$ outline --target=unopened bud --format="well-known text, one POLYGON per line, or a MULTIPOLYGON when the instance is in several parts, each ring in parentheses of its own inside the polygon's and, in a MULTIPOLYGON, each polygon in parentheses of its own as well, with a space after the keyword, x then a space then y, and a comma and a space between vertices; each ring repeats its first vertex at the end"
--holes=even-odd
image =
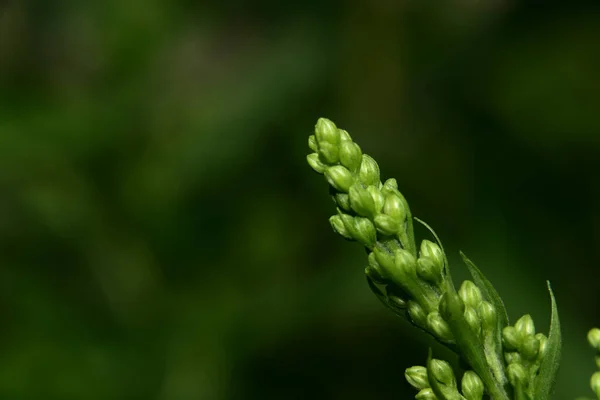
POLYGON ((379 167, 377 163, 373 158, 366 154, 363 154, 361 165, 359 171, 359 177, 360 181, 366 185, 380 185, 380 174, 379 167))
POLYGON ((502 330, 502 335, 504 346, 507 350, 514 350, 518 349, 521 343, 521 337, 517 331, 514 326, 507 326, 502 330))
POLYGON ((542 333, 539 333, 534 336, 539 342, 538 359, 540 360, 544 358, 545 353, 546 355, 548 338, 542 333))
POLYGON ((372 216, 375 212, 375 203, 369 191, 360 184, 353 184, 349 189, 350 204, 353 210, 358 214, 362 216, 372 216))
POLYGON ((344 224, 341 216, 339 215, 334 215, 329 218, 329 221, 331 225, 335 232, 336 232, 345 238, 350 240, 354 239, 344 224))
POLYGON ((315 134, 317 142, 321 145, 324 143, 328 143, 336 145, 340 143, 340 133, 334 123, 328 119, 324 118, 319 118, 315 127, 315 134))
POLYGON ((529 314, 525 314, 518 320, 516 322, 514 326, 516 330, 523 338, 529 336, 533 336, 535 333, 535 328, 534 323, 532 318, 529 314))
POLYGON ((395 258, 393 253, 389 252, 386 248, 379 244, 377 244, 373 250, 374 257, 376 261, 381 268, 384 272, 386 274, 395 268, 395 258))
POLYGON ((352 141, 352 139, 348 132, 345 130, 337 128, 340 135, 340 140, 341 142, 348 141, 352 141))
POLYGON ((420 256, 430 258, 432 262, 436 264, 439 269, 442 270, 444 266, 444 257, 441 248, 436 244, 428 240, 422 240, 420 248, 420 256))
POLYGON ((402 276, 416 276, 416 260, 412 254, 408 251, 404 249, 399 249, 394 251, 395 261, 395 266, 402 276))
POLYGON ((482 328, 486 334, 493 332, 497 329, 497 314, 495 309, 493 305, 486 301, 481 301, 477 308, 477 311, 482 323, 482 328))
POLYGON ((587 337, 589 344, 598 351, 600 351, 600 329, 596 328, 593 328, 588 332, 587 337))
POLYGON ((394 235, 399 232, 401 227, 399 223, 393 218, 385 214, 379 214, 375 216, 374 221, 376 227, 378 231, 385 235, 394 235))
POLYGON ((369 264, 365 269, 365 273, 370 279, 376 283, 383 284, 388 283, 387 275, 382 269, 380 265, 376 261, 374 252, 370 252, 368 256, 368 260, 369 264))
POLYGON ((329 167, 325 170, 324 174, 327 182, 337 190, 341 192, 347 193, 354 182, 354 178, 351 172, 346 168, 340 165, 329 167))
POLYGON ((508 352, 504 353, 504 356, 507 364, 511 364, 515 363, 520 364, 522 363, 522 358, 520 353, 515 351, 516 352, 508 352))
POLYGON ((437 338, 443 341, 447 342, 453 340, 453 336, 449 326, 447 322, 442 318, 439 312, 435 311, 428 314, 427 319, 427 325, 437 338))
POLYGON ((339 145, 326 142, 320 142, 319 144, 318 153, 320 160, 327 164, 336 164, 339 160, 339 145))
POLYGON ((351 211, 349 196, 347 193, 343 193, 339 192, 341 193, 337 193, 332 197, 334 198, 334 202, 339 206, 339 208, 344 210, 345 211, 351 211))
POLYGON ((384 203, 384 197, 380 190, 375 186, 372 185, 367 187, 367 189, 371 195, 374 201, 375 205, 375 213, 380 213, 383 207, 384 203))
POLYGON ((430 387, 427 374, 427 369, 422 366, 413 366, 405 370, 405 377, 410 385, 414 387, 415 389, 420 390, 430 387))
POLYGON ((355 217, 356 235, 355 239, 364 246, 368 248, 372 248, 377 240, 376 231, 374 226, 372 222, 367 218, 355 217))
POLYGON ((324 173, 327 167, 327 165, 321 162, 317 153, 312 153, 308 155, 307 156, 307 161, 310 167, 315 171, 320 174, 324 173))
POLYGON ((308 144, 309 148, 315 152, 319 151, 318 150, 318 146, 315 135, 310 135, 308 139, 308 144))
POLYGON ((438 400, 438 399, 435 394, 431 388, 427 388, 420 390, 415 397, 416 400, 438 400))
POLYGON ((426 325, 427 316, 425 312, 421 306, 414 300, 410 300, 408 303, 408 313, 414 324, 420 327, 425 327, 426 325))
POLYGON ((527 372, 523 365, 519 363, 512 363, 508 365, 507 370, 509 380, 512 386, 516 388, 518 384, 524 385, 527 380, 527 372))
POLYGON ((533 336, 529 336, 525 338, 520 349, 521 354, 528 360, 535 360, 538 354, 540 347, 540 341, 533 336))
POLYGON ((481 321, 479 316, 475 310, 471 307, 469 306, 465 306, 464 317, 470 327, 474 333, 475 333, 479 336, 481 332, 481 321))
POLYGON ((482 300, 482 295, 480 290, 473 282, 469 280, 465 280, 459 289, 458 293, 461 298, 465 304, 473 308, 477 308, 479 304, 482 300))
POLYGON ((382 192, 386 195, 392 194, 397 192, 398 190, 398 186, 397 182, 395 178, 388 178, 384 183, 382 188, 382 192))
POLYGON ((480 377, 473 371, 466 371, 463 376, 461 383, 461 389, 464 397, 468 400, 481 400, 483 397, 484 389, 484 385, 480 377))
POLYGON ((455 292, 453 293, 446 291, 440 298, 440 303, 439 301, 438 309, 443 318, 447 320, 450 320, 457 317, 457 315, 453 315, 449 306, 450 300, 451 298, 454 303, 458 303, 460 307, 460 312, 464 313, 465 308, 464 304, 460 298, 455 292))
POLYGON ((429 370, 433 377, 440 383, 445 386, 452 388, 456 388, 456 380, 452 369, 448 362, 442 360, 436 359, 432 359, 429 365, 429 370))
POLYGON ((339 155, 340 160, 341 164, 353 172, 357 171, 360 167, 362 159, 362 152, 359 146, 355 143, 351 141, 343 141, 340 146, 339 155))
POLYGON ((439 270, 439 265, 434 263, 430 258, 422 257, 417 260, 417 273, 419 277, 428 282, 435 284, 441 282, 442 278, 442 272, 440 268, 439 270))
POLYGON ((393 218, 398 222, 403 222, 406 218, 406 209, 404 204, 401 198, 395 194, 391 194, 386 196, 383 208, 383 212, 393 218))

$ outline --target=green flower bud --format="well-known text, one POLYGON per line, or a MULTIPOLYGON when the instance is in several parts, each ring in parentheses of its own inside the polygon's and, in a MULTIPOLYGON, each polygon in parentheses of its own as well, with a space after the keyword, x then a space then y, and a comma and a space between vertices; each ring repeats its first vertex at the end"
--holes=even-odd
POLYGON ((443 254, 441 248, 437 244, 432 242, 428 240, 422 240, 420 251, 422 256, 431 258, 435 262, 443 262, 443 254))
POLYGON ((481 301, 477 308, 477 312, 481 320, 482 328, 485 333, 495 332, 497 325, 497 314, 495 309, 493 305, 486 301, 481 301))
POLYGON ((324 143, 328 143, 334 145, 338 145, 340 142, 340 133, 334 123, 328 119, 324 118, 319 118, 315 127, 315 134, 317 142, 321 145, 324 143))
POLYGON ((507 368, 507 372, 510 382, 513 387, 517 387, 519 383, 524 386, 527 381, 528 376, 527 371, 523 365, 519 363, 510 363, 507 368))
POLYGON ((411 319, 414 324, 420 327, 425 327, 427 320, 427 316, 425 312, 421 306, 414 300, 410 300, 408 303, 408 313, 411 319))
POLYGON ((453 340, 453 336, 449 326, 447 322, 442 318, 439 312, 435 311, 428 314, 427 319, 427 325, 429 329, 433 332, 436 337, 443 341, 449 342, 453 340))
POLYGON ((350 240, 354 239, 352 235, 345 226, 341 216, 339 215, 334 215, 329 218, 329 221, 331 225, 335 232, 336 232, 345 238, 350 240))
POLYGON ((456 388, 456 380, 452 369, 449 363, 445 361, 437 359, 432 359, 429 366, 429 371, 436 381, 447 387, 452 388, 456 388))
POLYGON ((405 370, 405 377, 409 384, 413 386, 415 389, 420 390, 425 389, 430 387, 428 379, 427 370, 424 366, 413 366, 405 370))
POLYGON ((479 336, 481 333, 481 321, 479 316, 475 310, 475 309, 467 305, 465 307, 464 316, 471 329, 479 336))
POLYGON ((324 174, 326 179, 329 184, 337 190, 341 192, 347 193, 354 182, 354 178, 352 174, 349 170, 342 166, 338 165, 329 167, 325 170, 324 174))
POLYGON ((315 152, 319 151, 318 150, 318 146, 315 135, 310 135, 308 139, 308 144, 309 148, 315 152))
POLYGON ((358 214, 362 216, 371 216, 375 214, 375 203, 372 196, 366 188, 364 188, 359 184, 353 184, 349 190, 350 204, 353 210, 358 214))
POLYGON ((372 222, 367 218, 355 217, 356 234, 355 239, 359 242, 364 246, 368 248, 372 248, 376 241, 377 237, 375 228, 372 222))
POLYGON ((417 260, 417 273, 419 277, 428 282, 435 284, 437 284, 442 281, 442 272, 440 268, 439 270, 439 265, 434 263, 430 258, 422 257, 417 260))
POLYGON ((366 185, 379 185, 380 181, 380 174, 379 167, 377 163, 373 158, 366 154, 363 154, 361 165, 359 171, 359 177, 360 181, 366 185))
POLYGON ((598 357, 595 357, 595 361, 597 368, 599 368, 600 370, 600 356, 596 356, 598 357))
POLYGON ((528 360, 535 360, 538 354, 540 347, 540 341, 533 336, 527 336, 524 340, 520 349, 520 353, 528 360))
POLYGON ((386 196, 383 208, 383 212, 393 218, 398 222, 403 222, 406 218, 407 214, 405 206, 401 198, 395 194, 391 194, 386 196))
POLYGON ((538 359, 539 360, 543 359, 544 356, 547 350, 547 343, 548 339, 543 333, 539 333, 534 336, 539 342, 538 359))
POLYGON ((383 185, 382 190, 382 192, 386 195, 395 194, 398 190, 398 186, 397 182, 395 178, 388 178, 383 185))
POLYGON ((362 159, 362 152, 359 146, 355 143, 351 141, 343 141, 340 146, 339 155, 340 160, 341 164, 353 172, 357 171, 360 167, 362 159))
POLYGON ((340 138, 341 142, 348 141, 352 141, 352 139, 348 132, 345 130, 337 128, 340 135, 340 138))
POLYGON ((388 272, 393 270, 395 267, 395 258, 394 254, 390 252, 385 248, 381 245, 377 244, 373 250, 374 257, 377 263, 381 268, 382 271, 384 271, 384 276, 388 274, 388 272))
POLYGON ((408 251, 403 249, 398 249, 394 251, 395 261, 395 265, 396 269, 400 272, 402 276, 416 276, 416 260, 412 254, 408 251))
POLYGON ((447 320, 451 318, 456 318, 456 316, 451 315, 448 306, 448 296, 455 296, 455 301, 459 301, 458 302, 461 308, 461 312, 464 313, 465 305, 457 294, 451 294, 447 291, 442 294, 439 301, 438 309, 443 318, 447 320))
POLYGON ((598 398, 600 398, 600 371, 596 371, 592 376, 590 380, 590 386, 591 388, 595 393, 598 398))
POLYGON ((420 400, 438 400, 438 399, 431 388, 426 388, 421 390, 420 390, 416 396, 415 395, 415 399, 420 400))
POLYGON ((383 207, 384 203, 384 197, 379 189, 375 186, 372 185, 367 187, 367 189, 371 195, 375 203, 375 211, 376 213, 380 213, 383 207))
POLYGON ((504 354, 505 358, 507 364, 514 364, 512 363, 522 364, 522 358, 520 353, 516 352, 508 352, 504 354))
POLYGON ((311 168, 318 173, 322 174, 326 171, 327 166, 320 161, 317 153, 312 153, 308 155, 307 156, 307 161, 311 168))
POLYGON ((533 336, 535 333, 535 328, 534 323, 532 317, 528 314, 526 314, 516 321, 514 326, 516 330, 522 338, 529 336, 533 336))
POLYGON ((351 209, 349 197, 350 196, 346 193, 336 193, 333 197, 335 203, 342 209, 349 212, 351 209))
POLYGON ((480 290, 473 282, 469 280, 465 280, 459 289, 458 293, 461 298, 465 304, 465 305, 469 306, 473 308, 477 308, 479 304, 482 300, 482 295, 480 290))
POLYGON ((389 283, 385 273, 380 266, 376 261, 374 252, 370 252, 368 256, 368 260, 369 264, 365 269, 365 273, 370 279, 376 283, 381 284, 389 283))
POLYGON ((507 326, 502 330, 502 335, 504 346, 507 350, 514 350, 518 349, 521 343, 521 337, 517 331, 514 326, 507 326))
POLYGON ((587 337, 589 344, 598 351, 600 351, 600 329, 596 328, 593 328, 588 332, 587 337))
POLYGON ((318 153, 320 160, 327 164, 336 164, 339 160, 339 149, 338 145, 325 142, 321 142, 319 145, 318 153))
POLYGON ((480 377, 473 371, 466 371, 463 376, 461 384, 461 389, 464 397, 468 400, 482 400, 484 391, 484 385, 480 377))
POLYGON ((393 218, 385 214, 379 214, 374 217, 374 222, 377 229, 380 232, 384 235, 394 235, 398 233, 401 227, 399 223, 393 218))

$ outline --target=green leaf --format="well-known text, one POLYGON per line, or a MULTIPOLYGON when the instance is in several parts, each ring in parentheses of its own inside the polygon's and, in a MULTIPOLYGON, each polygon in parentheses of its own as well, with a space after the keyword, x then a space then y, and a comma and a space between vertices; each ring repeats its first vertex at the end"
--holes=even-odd
POLYGON ((540 366, 539 374, 535 380, 534 399, 539 400, 548 400, 553 389, 560 361, 562 341, 561 336, 560 325, 555 297, 548 280, 547 284, 551 300, 551 321, 547 345, 546 352, 542 359, 540 366))
POLYGON ((492 284, 466 255, 461 250, 460 254, 463 260, 472 276, 473 280, 480 289, 489 302, 494 306, 498 315, 499 332, 508 325, 508 315, 504 303, 496 290, 492 284))

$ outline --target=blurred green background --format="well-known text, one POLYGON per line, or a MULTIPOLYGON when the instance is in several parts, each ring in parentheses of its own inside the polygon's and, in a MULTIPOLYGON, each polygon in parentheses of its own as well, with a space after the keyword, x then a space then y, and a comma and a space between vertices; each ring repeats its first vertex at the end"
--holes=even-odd
MULTIPOLYGON (((599 323, 600 207, 600 5, 597 1, 529 3, 493 0, 421 1, 226 1, 216 4, 187 1, 6 1, 0 2, 0 399, 403 399, 415 396, 403 377, 405 367, 424 363, 431 341, 405 321, 390 314, 368 290, 363 274, 366 258, 359 244, 346 242, 332 232, 326 219, 335 212, 324 180, 306 165, 307 139, 318 117, 330 117, 380 162, 383 178, 396 177, 415 214, 433 225, 450 254, 457 280, 467 277, 456 255, 462 248, 496 285, 514 319, 529 311, 542 332, 549 328, 549 301, 544 280, 553 282, 564 329, 564 363, 559 376, 556 399, 568 399, 587 393, 594 355, 585 342, 586 330, 599 323)), ((448 355, 433 343, 435 354, 448 355)), ((418 237, 430 237, 418 227, 418 237)))

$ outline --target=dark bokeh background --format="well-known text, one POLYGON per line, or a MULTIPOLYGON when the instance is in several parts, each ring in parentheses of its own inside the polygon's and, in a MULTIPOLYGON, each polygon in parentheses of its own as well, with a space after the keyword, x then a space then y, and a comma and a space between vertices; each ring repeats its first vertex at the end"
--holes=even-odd
MULTIPOLYGON (((381 163, 382 178, 396 177, 415 214, 434 226, 451 255, 457 280, 466 277, 456 255, 461 248, 488 274, 506 301, 512 319, 530 311, 539 329, 547 332, 550 306, 544 280, 553 283, 564 327, 564 366, 560 372, 556 399, 566 399, 587 393, 594 358, 584 339, 589 327, 600 324, 598 287, 600 258, 600 8, 598 2, 547 2, 529 5, 495 0, 438 2, 416 1, 232 1, 210 6, 204 2, 155 0, 55 1, 0 1, 0 399, 405 399, 415 395, 402 376, 406 367, 424 362, 431 340, 384 309, 366 287, 362 271, 366 260, 361 246, 343 241, 331 231, 326 218, 334 212, 324 180, 306 166, 307 138, 319 116, 330 117, 381 163)), ((434 344, 436 355, 448 355, 434 344)))

